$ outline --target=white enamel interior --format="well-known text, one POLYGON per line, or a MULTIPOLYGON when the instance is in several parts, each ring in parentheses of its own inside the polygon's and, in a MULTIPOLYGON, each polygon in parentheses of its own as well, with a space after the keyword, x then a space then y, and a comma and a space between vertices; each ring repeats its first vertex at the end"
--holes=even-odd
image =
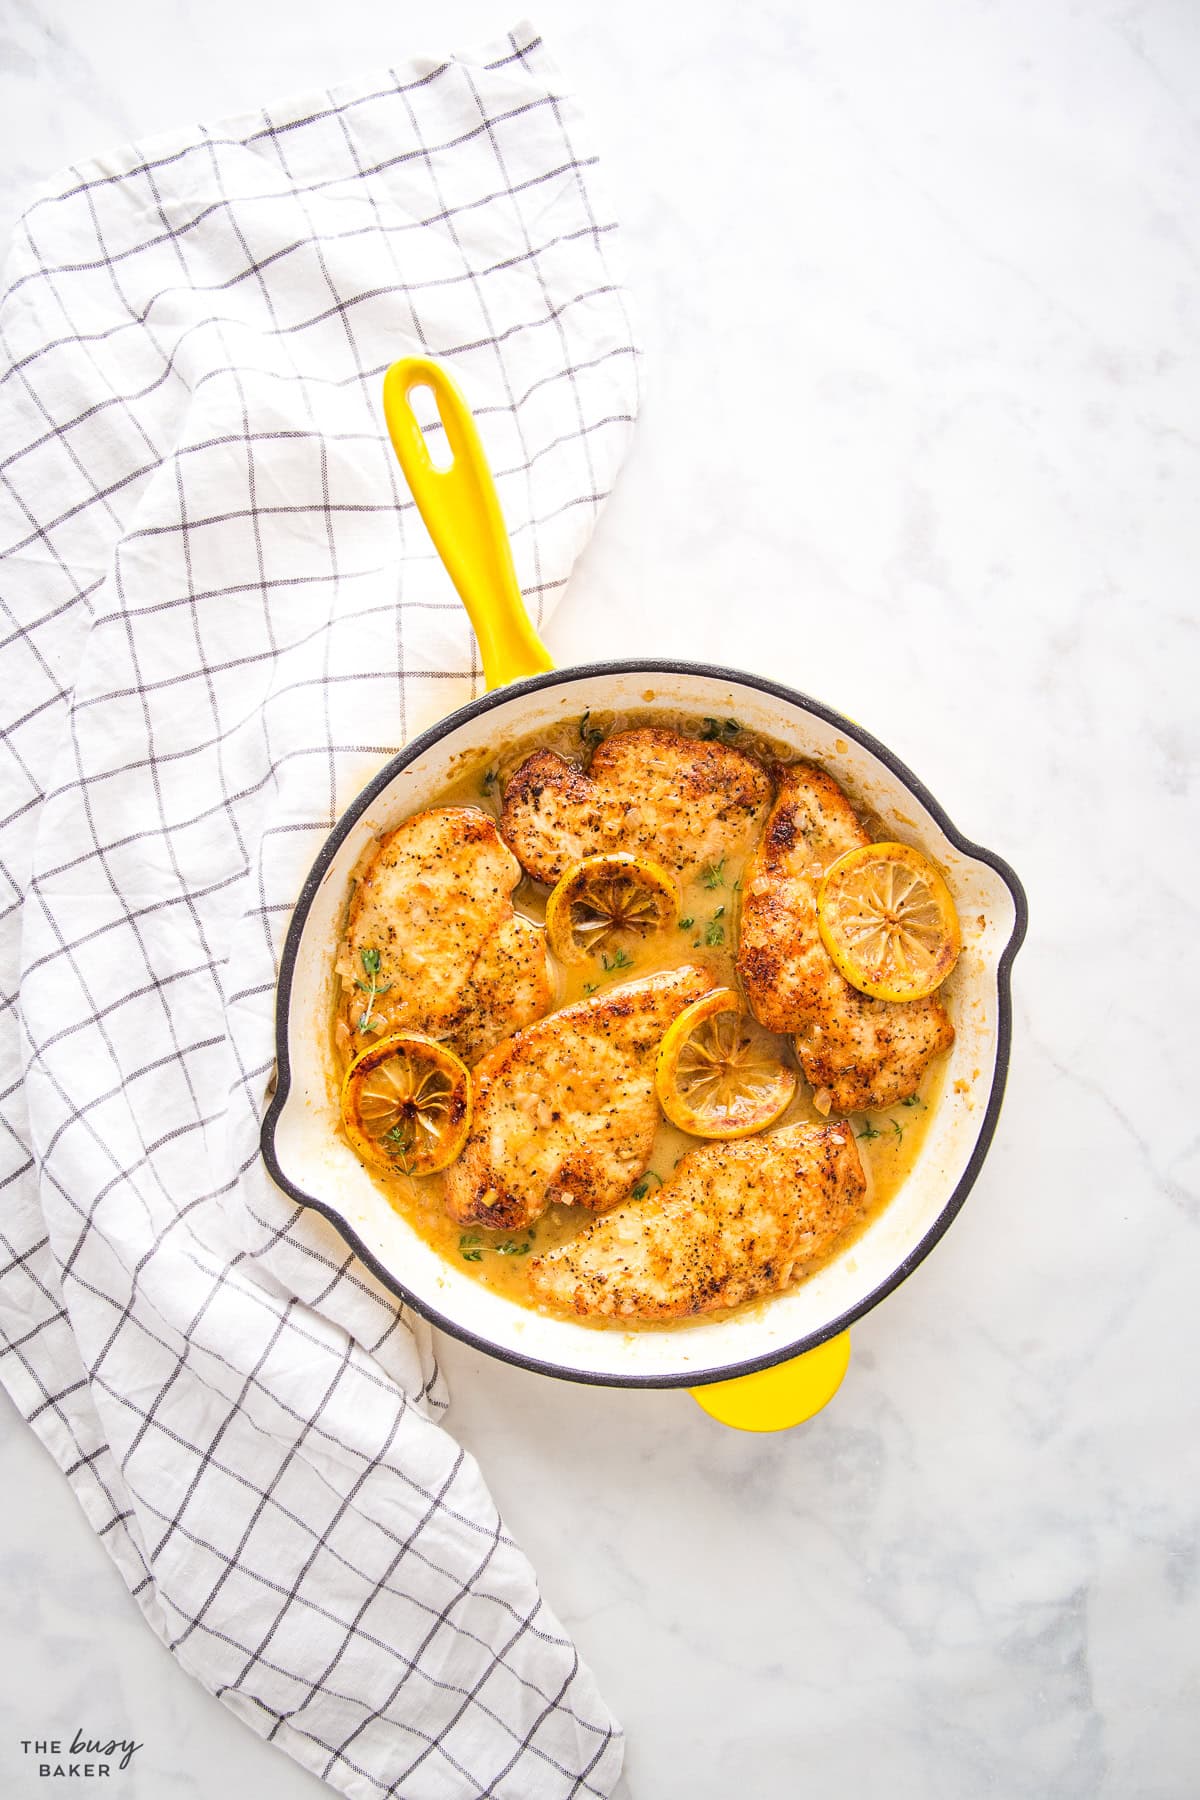
POLYGON ((933 1230, 966 1168, 982 1126, 995 1067, 999 960, 1015 926, 1015 907, 1009 888, 994 869, 959 852, 913 793, 871 751, 809 711, 739 682, 693 673, 639 671, 576 676, 545 690, 522 694, 451 729, 379 794, 344 840, 310 908, 294 969, 289 1012, 291 1087, 275 1133, 281 1171, 295 1187, 333 1211, 421 1309, 502 1354, 602 1380, 710 1379, 753 1360, 777 1358, 790 1347, 818 1339, 836 1321, 861 1308, 933 1230), (329 1033, 333 954, 352 870, 369 841, 429 802, 467 752, 478 753, 582 711, 651 705, 736 718, 819 762, 878 814, 894 837, 920 844, 941 865, 954 892, 964 930, 964 950, 948 991, 957 1034, 943 1091, 917 1162, 901 1191, 854 1244, 803 1285, 727 1320, 656 1330, 598 1329, 540 1315, 493 1294, 430 1248, 387 1202, 337 1133, 329 1033))

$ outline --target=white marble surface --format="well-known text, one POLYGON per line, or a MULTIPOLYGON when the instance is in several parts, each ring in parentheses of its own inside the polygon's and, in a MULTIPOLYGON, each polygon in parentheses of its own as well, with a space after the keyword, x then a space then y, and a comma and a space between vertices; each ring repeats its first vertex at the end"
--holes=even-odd
MULTIPOLYGON (((997 1143, 969 1205, 935 1256, 855 1333, 855 1358, 838 1402, 808 1428, 765 1441, 723 1432, 680 1394, 623 1394, 541 1382, 446 1343, 457 1434, 479 1454, 499 1501, 628 1730, 628 1800, 789 1800, 797 1794, 888 1800, 1183 1800, 1199 1791, 1198 1449, 1197 810, 1200 518, 1200 13, 1192 0, 1077 6, 1062 0, 827 0, 672 8, 543 0, 535 15, 584 100, 626 225, 626 258, 648 345, 649 400, 621 485, 549 637, 560 661, 661 650, 772 671, 860 717, 920 772, 964 830, 1009 855, 1029 887, 1033 927, 1017 966, 1014 1069, 997 1143)), ((35 177, 108 143, 327 82, 423 47, 473 43, 514 21, 491 0, 443 0, 438 7, 198 0, 2 0, 0 228, 35 177)), ((50 1461, 7 1408, 0 1466, 5 1683, 0 1698, 0 1770, 6 1795, 50 1792, 20 1764, 18 1739, 71 1726, 83 1709, 129 1720, 146 1747, 107 1791, 141 1799, 318 1794, 319 1787, 194 1687, 151 1636, 50 1461)))

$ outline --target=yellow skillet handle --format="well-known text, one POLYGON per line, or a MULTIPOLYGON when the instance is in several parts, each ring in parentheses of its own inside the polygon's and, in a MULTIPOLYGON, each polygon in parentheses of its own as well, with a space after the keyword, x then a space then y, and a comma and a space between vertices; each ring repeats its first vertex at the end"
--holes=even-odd
POLYGON ((383 388, 384 413, 394 450, 434 544, 463 601, 478 639, 487 687, 491 689, 554 667, 530 621, 516 579, 509 541, 493 480, 473 418, 457 385, 437 362, 417 357, 399 360, 386 371, 383 388), (444 471, 434 467, 422 428, 411 407, 410 394, 418 386, 428 387, 434 395, 454 461, 444 471))
POLYGON ((846 1372, 850 1354, 850 1332, 845 1331, 803 1355, 753 1374, 689 1390, 701 1408, 724 1425, 747 1431, 766 1432, 782 1430, 800 1424, 820 1411, 836 1393, 846 1372))

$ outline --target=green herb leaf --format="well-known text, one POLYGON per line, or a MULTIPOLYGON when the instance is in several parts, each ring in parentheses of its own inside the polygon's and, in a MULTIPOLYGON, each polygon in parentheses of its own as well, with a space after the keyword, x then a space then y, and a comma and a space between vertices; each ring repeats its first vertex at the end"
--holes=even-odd
POLYGON ((707 925, 704 936, 704 942, 707 947, 715 947, 724 943, 725 939, 725 928, 718 917, 714 916, 707 925))
POLYGON ((584 984, 583 991, 585 997, 589 997, 597 992, 600 984, 597 982, 588 982, 584 984))
POLYGON ((607 953, 602 953, 601 959, 603 967, 606 972, 611 972, 634 967, 634 960, 622 947, 618 947, 613 954, 611 961, 607 953))
POLYGON ((678 929, 683 930, 689 929, 694 925, 695 921, 694 916, 690 916, 682 918, 678 921, 678 929))
POLYGON ((480 793, 486 797, 491 795, 496 785, 498 778, 498 771, 497 767, 491 767, 484 772, 479 785, 480 793))
POLYGON ((662 1187, 662 1178, 656 1171, 647 1170, 631 1190, 631 1197, 638 1200, 644 1199, 650 1190, 650 1185, 653 1181, 662 1187))
POLYGON ((602 741, 604 734, 600 728, 590 726, 590 708, 583 714, 579 724, 579 737, 586 746, 593 749, 602 741))
POLYGON ((391 983, 380 986, 378 979, 380 968, 380 953, 377 948, 367 947, 360 950, 360 961, 369 980, 365 982, 355 977, 355 985, 368 996, 366 1007, 358 1022, 358 1031, 379 1030, 378 1024, 373 1023, 372 1014, 377 997, 390 991, 391 983))
POLYGON ((871 1140, 879 1138, 882 1134, 874 1127, 870 1120, 868 1120, 863 1130, 857 1134, 858 1138, 864 1140, 871 1140))
POLYGON ((893 1131, 896 1134, 898 1141, 902 1142, 904 1133, 903 1129, 898 1122, 893 1119, 890 1123, 893 1131))
MULTIPOLYGON (((386 1133, 381 1140, 386 1147, 389 1160, 396 1164, 405 1173, 409 1173, 409 1154, 412 1147, 411 1128, 407 1122, 401 1120, 386 1133)), ((375 1025, 369 1029, 379 1029, 375 1025)))
POLYGON ((904 1107, 909 1108, 922 1106, 924 1102, 915 1094, 904 1099, 901 1103, 904 1107))
POLYGON ((729 739, 737 736, 743 728, 735 718, 722 720, 705 715, 701 736, 703 740, 729 739))
POLYGON ((490 1250, 499 1255, 512 1256, 519 1256, 527 1254, 533 1246, 533 1234, 521 1242, 510 1238, 494 1243, 486 1243, 478 1232, 463 1233, 459 1239, 459 1252, 464 1261, 475 1262, 481 1261, 485 1252, 490 1250))
POLYGON ((707 865, 702 873, 703 885, 710 890, 714 890, 724 885, 725 858, 722 858, 719 863, 707 865))

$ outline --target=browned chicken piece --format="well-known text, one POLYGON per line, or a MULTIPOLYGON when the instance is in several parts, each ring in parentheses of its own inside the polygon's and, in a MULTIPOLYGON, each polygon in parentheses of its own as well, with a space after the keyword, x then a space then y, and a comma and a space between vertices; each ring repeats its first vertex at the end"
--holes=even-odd
POLYGON ((746 753, 722 743, 693 740, 666 729, 646 728, 617 733, 599 743, 586 774, 553 751, 537 750, 516 769, 506 786, 500 828, 528 874, 552 886, 570 865, 596 853, 628 852, 649 856, 676 874, 744 854, 756 836, 771 795, 770 779, 760 764, 746 753))
POLYGON ((861 995, 838 971, 818 935, 816 895, 824 872, 843 853, 871 840, 839 785, 825 771, 799 764, 781 771, 777 796, 763 837, 744 873, 738 969, 752 1012, 769 1031, 794 1034, 797 1054, 821 1110, 839 1113, 881 1109, 912 1096, 929 1061, 953 1042, 954 1029, 938 996, 900 1004, 861 995))
POLYGON ((507 1230, 534 1222, 553 1200, 600 1210, 621 1201, 649 1161, 660 1115, 654 1089, 654 1064, 661 1037, 677 1014, 715 985, 710 970, 689 964, 617 986, 530 1025, 492 1051, 477 1067, 472 1129, 459 1159, 447 1172, 443 1199, 452 1218, 507 1230))
POLYGON ((843 1121, 821 1125, 802 1124, 737 1141, 708 1143, 684 1155, 664 1184, 641 1202, 631 1200, 597 1220, 579 1236, 536 1259, 529 1269, 530 1286, 537 1297, 578 1314, 661 1320, 704 1313, 782 1291, 828 1257, 843 1237, 864 1218, 866 1181, 850 1126, 843 1121))
POLYGON ((544 933, 516 912, 486 940, 476 960, 464 993, 460 1022, 454 1029, 454 1046, 467 1063, 473 1063, 510 1032, 543 1016, 554 1002, 546 957, 544 933))
POLYGON ((543 932, 515 913, 510 895, 522 876, 518 862, 501 840, 494 821, 480 810, 446 807, 418 813, 383 838, 357 886, 337 964, 343 983, 338 1036, 352 1054, 394 1030, 419 1031, 443 1041, 469 1062, 515 1030, 546 1013, 554 1000, 543 932))

